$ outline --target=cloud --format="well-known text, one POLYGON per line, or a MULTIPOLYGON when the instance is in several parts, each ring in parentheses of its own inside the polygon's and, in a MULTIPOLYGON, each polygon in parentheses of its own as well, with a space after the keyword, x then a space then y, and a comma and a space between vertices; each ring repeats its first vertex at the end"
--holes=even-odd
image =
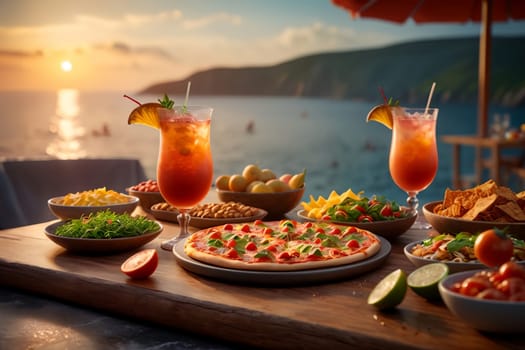
POLYGON ((239 16, 224 12, 218 12, 210 15, 198 18, 192 19, 184 19, 182 22, 182 27, 189 30, 208 27, 217 23, 224 23, 236 26, 240 25, 242 22, 242 18, 239 16))
POLYGON ((0 50, 0 56, 3 57, 27 57, 31 58, 38 57, 42 57, 43 55, 43 51, 41 50, 30 51, 18 50, 0 50))
POLYGON ((150 56, 155 58, 166 59, 170 60, 174 57, 167 51, 164 48, 155 46, 133 46, 120 41, 116 41, 111 43, 105 44, 97 44, 93 45, 93 49, 101 51, 105 51, 109 53, 114 53, 122 55, 145 55, 150 56))
POLYGON ((125 14, 122 21, 123 24, 134 26, 140 26, 152 23, 164 22, 169 21, 179 21, 182 17, 182 12, 178 10, 171 10, 173 11, 168 11, 151 14, 125 14))
POLYGON ((348 45, 349 42, 355 41, 357 36, 355 31, 351 29, 327 25, 321 22, 315 22, 307 26, 297 27, 287 27, 276 37, 276 42, 282 47, 291 49, 301 47, 308 47, 312 48, 316 47, 320 50, 339 47, 348 45))
POLYGON ((49 23, 44 25, 24 26, 0 26, 0 48, 12 48, 30 45, 34 42, 43 45, 47 48, 76 45, 81 42, 87 45, 112 38, 127 38, 138 42, 159 39, 175 30, 191 31, 197 29, 203 29, 221 23, 234 26, 240 25, 242 21, 240 16, 224 12, 218 12, 194 18, 185 17, 180 10, 175 10, 156 12, 150 14, 140 13, 126 13, 119 16, 110 18, 101 16, 82 14, 75 14, 69 21, 61 23, 49 23))

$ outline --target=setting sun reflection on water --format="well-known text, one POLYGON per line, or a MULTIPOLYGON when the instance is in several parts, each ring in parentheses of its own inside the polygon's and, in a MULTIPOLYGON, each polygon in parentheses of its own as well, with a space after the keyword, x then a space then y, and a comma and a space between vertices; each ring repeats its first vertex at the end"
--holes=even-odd
POLYGON ((85 136, 85 128, 80 124, 78 119, 79 111, 79 106, 78 101, 79 91, 75 89, 62 89, 57 91, 57 99, 56 114, 51 120, 49 127, 49 131, 55 135, 54 139, 49 143, 46 149, 46 154, 62 159, 72 159, 86 156, 87 152, 82 147, 81 139, 85 136))

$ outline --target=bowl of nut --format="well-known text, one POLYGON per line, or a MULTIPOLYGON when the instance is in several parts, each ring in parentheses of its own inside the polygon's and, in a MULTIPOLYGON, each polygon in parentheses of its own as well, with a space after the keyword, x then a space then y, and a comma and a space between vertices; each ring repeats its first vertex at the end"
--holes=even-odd
POLYGON ((284 215, 298 206, 303 196, 305 189, 305 171, 295 174, 283 174, 277 178, 274 172, 269 169, 261 169, 256 165, 250 164, 243 169, 242 174, 224 175, 218 176, 215 182, 219 199, 223 202, 235 202, 262 209, 268 212, 266 219, 271 220, 282 219, 284 215))
POLYGON ((164 202, 164 199, 159 190, 157 181, 155 180, 149 179, 127 188, 127 192, 132 196, 139 198, 140 204, 143 210, 149 213, 151 206, 157 203, 164 202))
MULTIPOLYGON (((250 222, 258 219, 262 219, 268 214, 265 210, 245 205, 241 203, 231 202, 225 203, 206 203, 195 206, 188 211, 190 218, 189 226, 200 228, 206 228, 221 225, 227 223, 235 223, 250 222)), ((151 208, 151 213, 156 219, 165 221, 178 222, 177 217, 179 213, 177 209, 165 202, 161 202, 153 205, 151 208)))

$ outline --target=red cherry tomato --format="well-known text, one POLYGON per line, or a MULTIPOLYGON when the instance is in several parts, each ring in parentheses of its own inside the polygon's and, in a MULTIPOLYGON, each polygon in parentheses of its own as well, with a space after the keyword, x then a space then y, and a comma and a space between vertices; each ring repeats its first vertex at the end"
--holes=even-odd
POLYGON ((263 231, 263 233, 266 235, 270 235, 274 232, 273 231, 272 229, 267 227, 268 228, 264 228, 263 231))
POLYGON ((341 229, 337 228, 339 227, 335 227, 333 228, 329 231, 329 235, 340 235, 341 233, 341 229))
POLYGON ((367 213, 366 212, 366 210, 361 206, 357 204, 356 204, 350 208, 352 209, 350 210, 355 210, 361 212, 363 214, 367 213))
POLYGON ((236 246, 236 241, 235 239, 231 239, 226 242, 226 247, 231 248, 235 248, 236 246))
POLYGON ((278 260, 287 260, 291 258, 290 254, 286 251, 282 251, 284 252, 279 253, 277 257, 278 260))
POLYGON ((473 276, 467 278, 461 282, 455 284, 451 289, 464 295, 478 298, 487 299, 515 301, 525 301, 525 268, 511 260, 501 266, 498 270, 483 271, 475 273, 473 276))
POLYGON ((525 269, 516 263, 511 261, 505 263, 500 266, 498 272, 501 281, 502 280, 507 279, 513 277, 518 277, 525 280, 525 269))
POLYGON ((358 241, 354 239, 349 240, 346 244, 346 248, 347 247, 351 249, 356 249, 360 247, 360 245, 358 241))
POLYGON ((513 255, 513 244, 510 238, 504 233, 506 232, 496 229, 489 229, 479 234, 474 245, 474 252, 478 260, 482 263, 490 267, 500 266, 511 259, 513 255))
POLYGON ((354 226, 348 226, 345 231, 344 234, 349 234, 357 232, 357 228, 354 226))
POLYGON ((392 208, 390 204, 385 204, 387 205, 384 205, 380 212, 380 216, 381 215, 385 217, 389 217, 393 215, 393 213, 392 208))
POLYGON ((133 279, 144 279, 150 276, 156 269, 158 265, 158 252, 154 249, 145 249, 133 255, 126 260, 121 266, 121 271, 133 279))
POLYGON ((474 276, 466 279, 461 283, 460 289, 460 293, 464 295, 473 296, 477 295, 484 290, 492 287, 492 285, 488 278, 485 278, 481 276, 474 276))
POLYGON ((253 251, 257 250, 257 247, 255 243, 251 241, 246 244, 245 249, 249 251, 253 251))
POLYGON ((512 295, 516 295, 520 293, 525 292, 525 280, 521 278, 517 277, 511 277, 504 280, 496 286, 498 290, 506 295, 510 296, 512 295))
POLYGON ((476 295, 477 298, 495 300, 506 300, 507 296, 496 288, 487 288, 476 295))
POLYGON ((358 222, 372 222, 373 220, 372 216, 364 214, 361 214, 358 218, 358 222))
POLYGON ((233 248, 229 249, 226 253, 226 256, 232 259, 236 259, 239 258, 238 252, 233 248))

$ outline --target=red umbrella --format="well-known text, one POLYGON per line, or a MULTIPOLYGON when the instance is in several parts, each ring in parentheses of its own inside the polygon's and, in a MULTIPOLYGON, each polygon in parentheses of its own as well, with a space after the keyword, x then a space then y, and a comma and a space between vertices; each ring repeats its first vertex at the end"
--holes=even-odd
POLYGON ((354 18, 364 17, 381 19, 399 23, 403 23, 410 17, 417 23, 435 23, 450 22, 448 23, 482 22, 480 39, 479 64, 478 117, 479 121, 478 128, 478 134, 483 137, 487 135, 487 121, 490 71, 491 31, 491 22, 503 22, 512 19, 525 19, 525 1, 521 0, 401 0, 397 1, 387 0, 332 0, 333 4, 348 10, 354 18))

